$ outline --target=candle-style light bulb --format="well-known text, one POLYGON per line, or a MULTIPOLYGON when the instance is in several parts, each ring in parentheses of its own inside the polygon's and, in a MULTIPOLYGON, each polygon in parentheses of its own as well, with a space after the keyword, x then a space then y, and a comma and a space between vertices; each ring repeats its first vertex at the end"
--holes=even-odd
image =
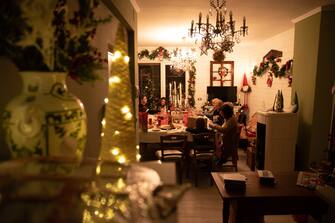
POLYGON ((207 15, 206 20, 206 32, 208 32, 209 28, 209 15, 207 15))
POLYGON ((193 29, 194 21, 192 19, 191 23, 190 34, 191 37, 193 37, 193 29))
POLYGON ((216 11, 216 26, 218 29, 219 25, 219 11, 216 11))
POLYGON ((199 19, 198 28, 200 34, 201 25, 202 15, 202 14, 200 11, 199 15, 199 19))

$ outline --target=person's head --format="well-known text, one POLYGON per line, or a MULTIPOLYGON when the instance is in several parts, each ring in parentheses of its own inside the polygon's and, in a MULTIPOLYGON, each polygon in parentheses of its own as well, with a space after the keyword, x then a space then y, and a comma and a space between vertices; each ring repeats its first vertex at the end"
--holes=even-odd
POLYGON ((215 98, 213 99, 212 100, 212 104, 215 110, 216 109, 220 109, 220 108, 223 104, 222 100, 218 99, 219 98, 215 98))
POLYGON ((226 119, 227 119, 233 116, 233 107, 232 105, 228 103, 224 103, 220 109, 220 112, 222 116, 226 119))
POLYGON ((143 95, 145 96, 142 96, 140 102, 142 105, 146 105, 147 103, 147 96, 143 95))
POLYGON ((167 101, 165 97, 162 97, 160 100, 160 106, 166 106, 167 105, 167 101))

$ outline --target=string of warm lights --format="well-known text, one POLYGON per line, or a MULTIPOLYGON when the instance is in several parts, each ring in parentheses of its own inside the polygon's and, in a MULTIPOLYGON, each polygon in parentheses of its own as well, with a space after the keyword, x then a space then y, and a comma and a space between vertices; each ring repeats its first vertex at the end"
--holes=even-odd
POLYGON ((122 164, 126 164, 138 160, 140 157, 138 153, 139 149, 136 145, 136 130, 134 117, 132 93, 131 90, 131 84, 129 66, 130 57, 126 53, 126 44, 124 40, 125 38, 123 30, 119 28, 114 47, 116 51, 112 53, 108 52, 108 58, 110 66, 109 89, 108 98, 104 99, 106 109, 105 110, 105 118, 101 121, 102 129, 101 133, 102 141, 100 159, 116 161, 122 164))

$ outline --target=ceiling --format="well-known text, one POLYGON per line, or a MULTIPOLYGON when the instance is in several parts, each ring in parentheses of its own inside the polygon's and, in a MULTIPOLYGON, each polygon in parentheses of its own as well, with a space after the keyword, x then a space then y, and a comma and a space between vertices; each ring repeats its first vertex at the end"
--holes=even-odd
MULTIPOLYGON (((138 14, 138 46, 173 46, 188 45, 194 41, 188 40, 186 41, 182 38, 187 36, 188 29, 190 28, 191 20, 197 20, 201 11, 204 19, 209 9, 209 0, 137 0, 140 10, 138 14)), ((314 9, 319 6, 327 4, 335 4, 335 0, 244 0, 227 0, 226 6, 228 11, 232 10, 237 27, 241 26, 243 16, 246 16, 249 29, 249 35, 241 41, 247 43, 251 43, 266 39, 291 28, 295 25, 290 21, 314 9)), ((213 17, 211 22, 215 22, 213 17)))

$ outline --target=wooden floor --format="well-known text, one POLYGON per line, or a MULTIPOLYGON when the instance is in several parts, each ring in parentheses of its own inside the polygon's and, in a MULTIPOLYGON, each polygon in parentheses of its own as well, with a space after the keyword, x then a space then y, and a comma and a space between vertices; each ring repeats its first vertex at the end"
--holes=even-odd
MULTIPOLYGON (((185 194, 181 200, 178 205, 178 209, 176 214, 177 222, 180 223, 218 223, 222 222, 222 201, 218 192, 215 186, 210 186, 210 180, 208 174, 205 173, 199 176, 199 187, 193 187, 185 194)), ((265 223, 294 223, 292 216, 265 216, 265 223)), ((239 151, 239 155, 238 168, 239 171, 250 171, 249 167, 246 164, 246 153, 243 151, 239 151)), ((192 183, 192 176, 191 179, 184 179, 184 183, 192 183)))

